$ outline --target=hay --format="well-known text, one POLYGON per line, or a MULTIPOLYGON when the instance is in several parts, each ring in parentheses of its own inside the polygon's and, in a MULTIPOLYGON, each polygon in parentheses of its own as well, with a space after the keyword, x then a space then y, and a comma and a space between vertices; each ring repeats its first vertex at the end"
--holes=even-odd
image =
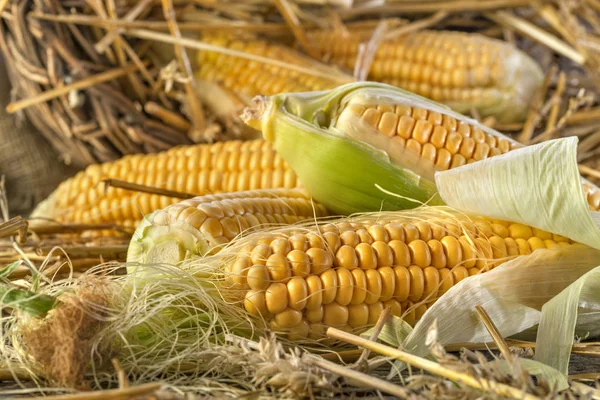
MULTIPOLYGON (((50 143, 66 163, 81 168, 91 163, 113 160, 127 154, 164 150, 176 145, 218 139, 232 138, 234 134, 216 129, 210 118, 204 119, 205 111, 193 91, 182 89, 182 84, 177 84, 170 92, 165 90, 167 86, 161 75, 162 64, 159 57, 143 42, 126 42, 116 30, 108 33, 94 27, 55 23, 28 17, 29 12, 45 14, 68 15, 61 1, 33 2, 10 1, 6 6, 0 26, 0 48, 4 54, 17 100, 25 100, 18 107, 14 106, 9 109, 22 108, 31 122, 50 143), (143 109, 149 102, 162 112, 146 113, 143 109), (175 124, 172 119, 164 118, 165 114, 182 115, 175 124), (69 85, 73 85, 72 90, 67 90, 69 85)), ((94 14, 105 21, 124 14, 123 5, 95 3, 90 9, 84 2, 75 2, 72 9, 84 15, 94 14)), ((134 20, 142 14, 144 18, 153 8, 148 0, 128 10, 127 19, 134 20)), ((178 67, 176 72, 180 77, 183 71, 178 67)))
MULTIPOLYGON (((588 0, 546 1, 539 7, 522 0, 452 1, 409 1, 380 4, 364 1, 309 0, 188 2, 182 1, 99 2, 46 0, 21 2, 0 0, 0 45, 15 87, 13 102, 22 108, 39 133, 18 137, 34 144, 1 149, 3 153, 16 156, 0 160, 0 173, 6 173, 11 209, 24 213, 17 207, 39 201, 63 161, 78 167, 136 152, 153 152, 180 144, 235 138, 242 132, 229 112, 216 112, 206 92, 196 98, 188 86, 190 73, 183 53, 174 62, 148 41, 134 38, 132 32, 155 31, 193 36, 207 29, 252 32, 290 44, 296 36, 307 54, 313 53, 301 30, 317 26, 340 26, 357 21, 375 30, 380 21, 368 18, 402 16, 410 21, 386 35, 400 35, 421 28, 469 30, 513 42, 534 57, 548 71, 546 83, 524 124, 500 125, 491 119, 484 121, 498 130, 514 133, 527 143, 570 135, 579 135, 580 170, 585 176, 600 183, 600 109, 598 105, 600 30, 597 2, 588 0), (38 145, 40 134, 54 150, 38 145), (101 82, 109 71, 120 78, 101 82), (21 189, 35 190, 34 194, 18 195, 21 189)), ((22 343, 40 364, 51 366, 38 387, 28 386, 31 393, 57 391, 49 386, 77 386, 85 377, 94 389, 117 388, 103 394, 108 398, 136 394, 162 399, 182 399, 189 395, 226 398, 331 398, 336 396, 381 398, 384 394, 375 391, 373 378, 384 378, 391 369, 385 359, 375 357, 350 367, 339 365, 335 373, 327 363, 316 364, 312 355, 284 345, 268 335, 255 342, 232 336, 197 359, 208 369, 175 376, 164 375, 172 384, 163 391, 159 375, 151 375, 158 384, 144 388, 145 375, 123 377, 121 369, 95 378, 83 375, 95 334, 102 329, 102 316, 88 308, 90 303, 104 305, 105 295, 90 283, 85 304, 70 296, 51 318, 29 330, 22 343), (360 378, 362 383, 347 377, 365 366, 381 365, 360 378), (64 335, 66 327, 77 332, 75 336, 64 335), (141 385, 127 388, 128 380, 141 385)), ((122 260, 128 240, 127 231, 117 238, 84 238, 80 231, 116 228, 107 226, 57 226, 49 223, 35 228, 18 247, 10 240, 0 241, 0 263, 23 262, 7 278, 29 287, 33 270, 39 271, 43 288, 64 278, 68 283, 91 267, 109 260, 122 260)), ((575 382, 569 390, 556 394, 546 383, 517 368, 504 375, 488 360, 498 353, 477 353, 454 346, 452 355, 434 344, 434 355, 439 365, 479 379, 509 385, 538 398, 600 398, 599 389, 575 382)), ((484 392, 415 370, 393 381, 407 397, 460 399, 497 398, 496 394, 484 392)), ((578 343, 580 362, 574 367, 581 382, 594 382, 599 368, 590 356, 598 356, 598 344, 578 343)), ((513 358, 532 356, 533 344, 506 340, 513 358)), ((0 370, 0 377, 27 379, 36 378, 12 365, 10 370, 0 370)), ((101 273, 120 274, 124 272, 113 264, 95 270, 101 273)), ((17 132, 14 128, 1 129, 5 120, 0 110, 0 131, 17 132)), ((359 71, 368 71, 369 62, 367 53, 359 71)), ((470 344, 466 346, 485 350, 491 344, 470 344)), ((347 362, 356 361, 361 352, 348 354, 347 362)), ((506 346, 499 346, 507 358, 506 346)))

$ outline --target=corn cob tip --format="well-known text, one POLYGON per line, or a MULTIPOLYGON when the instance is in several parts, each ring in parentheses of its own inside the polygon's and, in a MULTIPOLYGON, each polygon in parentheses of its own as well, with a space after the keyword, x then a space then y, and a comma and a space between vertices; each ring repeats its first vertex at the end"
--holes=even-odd
POLYGON ((127 263, 164 264, 174 265, 186 259, 206 254, 209 249, 207 237, 187 222, 170 218, 169 214, 163 210, 158 210, 145 217, 135 231, 128 247, 127 258, 127 263))
POLYGON ((274 133, 265 122, 269 114, 271 114, 270 110, 273 106, 273 101, 270 101, 271 98, 267 96, 262 96, 260 95, 253 98, 250 106, 246 107, 243 111, 241 117, 245 124, 257 130, 262 132, 264 139, 272 143, 274 139, 274 133))
POLYGON ((30 214, 29 218, 47 218, 47 216, 55 214, 56 206, 57 193, 56 189, 54 192, 50 194, 47 198, 40 202, 30 214))
POLYGON ((216 253, 238 236, 261 227, 295 223, 303 220, 328 216, 328 212, 323 205, 314 202, 302 188, 281 188, 269 190, 253 190, 201 196, 168 206, 149 215, 141 222, 133 236, 129 247, 127 261, 131 263, 143 263, 176 265, 184 260, 216 253))

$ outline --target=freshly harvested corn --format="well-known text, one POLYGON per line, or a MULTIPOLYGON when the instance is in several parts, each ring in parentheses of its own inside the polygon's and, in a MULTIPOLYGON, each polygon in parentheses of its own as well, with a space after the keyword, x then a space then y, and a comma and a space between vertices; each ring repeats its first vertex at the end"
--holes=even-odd
MULTIPOLYGON (((199 51, 197 57, 198 68, 197 77, 202 80, 218 83, 235 92, 247 101, 260 94, 271 95, 283 92, 299 92, 328 89, 337 85, 341 81, 307 74, 284 68, 215 52, 205 51, 199 51)), ((207 43, 285 62, 306 68, 322 70, 326 74, 339 75, 339 72, 320 64, 285 46, 257 39, 243 39, 225 35, 203 35, 202 40, 207 43)), ((348 81, 353 80, 349 76, 348 81)))
POLYGON ((555 248, 562 245, 572 245, 571 241, 558 242, 558 236, 519 224, 479 217, 469 217, 430 210, 418 209, 410 212, 378 214, 374 217, 353 217, 305 229, 293 228, 257 234, 244 243, 242 251, 237 251, 224 262, 229 284, 243 300, 245 311, 262 319, 273 329, 288 334, 290 339, 322 338, 326 327, 332 326, 345 330, 360 331, 375 323, 383 310, 389 306, 393 314, 414 325, 434 301, 453 286, 469 276, 488 271, 503 263, 520 255, 526 255, 539 248, 555 248))
MULTIPOLYGON (((441 31, 420 31, 382 42, 377 48, 368 76, 370 80, 387 83, 445 104, 462 113, 470 112, 474 108, 483 116, 494 115, 499 121, 508 122, 521 121, 525 118, 530 101, 542 84, 543 72, 533 59, 509 43, 472 33, 441 31)), ((316 50, 332 63, 352 70, 356 62, 361 44, 369 41, 373 32, 357 30, 349 33, 326 30, 308 32, 312 44, 316 50)))
MULTIPOLYGON (((298 94, 293 93, 257 99, 255 108, 249 109, 245 115, 246 122, 263 131, 264 138, 273 143, 278 153, 290 163, 311 195, 332 210, 341 213, 357 211, 373 211, 379 209, 382 197, 368 206, 363 200, 358 208, 348 209, 340 207, 351 197, 342 191, 333 192, 326 189, 333 184, 323 185, 323 176, 315 177, 316 165, 328 165, 327 155, 312 151, 309 156, 300 158, 295 156, 305 140, 315 140, 306 146, 325 146, 325 140, 331 143, 343 136, 353 139, 358 144, 366 144, 384 152, 387 161, 403 170, 416 174, 426 181, 433 182, 435 172, 451 169, 506 153, 523 145, 500 133, 431 101, 385 84, 369 82, 344 85, 330 91, 298 94), (308 157, 312 157, 310 166, 305 161, 308 157)), ((582 180, 583 189, 591 211, 600 211, 600 189, 589 182, 582 180)), ((342 186, 346 190, 360 187, 362 193, 372 192, 375 185, 384 183, 379 175, 372 181, 366 180, 345 182, 342 186)), ((356 168, 356 173, 374 167, 353 162, 328 177, 334 182, 344 179, 347 168, 356 168)), ((370 158, 374 164, 378 155, 374 154, 370 158)), ((407 192, 405 196, 414 196, 414 192, 407 192)))
POLYGON ((166 189, 201 195, 213 193, 275 188, 292 188, 301 186, 295 174, 275 152, 270 144, 262 140, 247 141, 231 141, 179 147, 157 154, 126 156, 117 161, 92 165, 60 185, 34 212, 33 216, 55 219, 61 222, 82 223, 112 223, 127 227, 135 227, 145 215, 181 200, 153 194, 139 193, 111 187, 106 190, 101 180, 109 178, 166 189))
POLYGON ((202 256, 217 250, 240 234, 257 227, 274 226, 278 224, 292 224, 302 220, 327 216, 327 211, 322 205, 312 202, 304 190, 298 188, 284 189, 254 190, 201 196, 170 205, 153 213, 144 219, 135 232, 129 246, 127 258, 127 262, 176 264, 194 256, 202 256))
MULTIPOLYGON (((413 156, 407 158, 415 161, 414 169, 429 179, 433 171, 441 171, 451 169, 499 155, 524 146, 508 137, 483 127, 472 120, 459 119, 445 113, 418 106, 411 107, 405 104, 367 104, 359 100, 342 108, 334 126, 340 128, 358 125, 358 129, 375 134, 368 142, 375 145, 381 140, 377 136, 389 138, 389 153, 399 153, 410 152, 413 156), (428 168, 430 173, 424 173, 428 168)), ((582 183, 590 211, 600 211, 600 190, 591 183, 582 183)), ((402 156, 398 155, 394 159, 398 159, 402 156)))

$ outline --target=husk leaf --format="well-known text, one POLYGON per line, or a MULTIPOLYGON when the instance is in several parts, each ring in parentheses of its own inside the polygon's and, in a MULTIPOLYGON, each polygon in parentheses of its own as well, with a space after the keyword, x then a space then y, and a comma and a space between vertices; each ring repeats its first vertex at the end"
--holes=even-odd
POLYGON ((577 164, 577 137, 570 137, 543 142, 539 144, 514 150, 508 153, 455 169, 436 173, 435 178, 441 197, 448 205, 457 209, 494 218, 517 222, 567 237, 575 241, 600 249, 600 230, 598 224, 598 213, 590 213, 581 185, 577 164))
MULTIPOLYGON (((578 315, 578 306, 582 304, 596 310, 600 309, 600 266, 582 276, 543 306, 538 331, 535 359, 544 364, 553 366, 563 374, 567 374, 569 362, 578 315)), ((594 312, 597 324, 600 319, 594 312)))
POLYGON ((427 202, 432 205, 441 204, 434 184, 409 170, 400 168, 390 163, 387 155, 368 145, 318 127, 297 115, 308 118, 309 112, 299 108, 299 100, 304 99, 308 109, 318 109, 326 104, 330 96, 323 95, 319 100, 305 93, 305 99, 291 94, 283 94, 267 98, 256 98, 255 109, 247 109, 244 118, 247 123, 262 130, 264 138, 273 142, 276 150, 295 171, 303 185, 315 200, 323 204, 335 213, 348 214, 360 212, 407 209, 416 207, 427 202))
POLYGON ((516 258, 489 272, 471 277, 454 286, 432 305, 407 336, 405 327, 393 321, 396 330, 395 334, 385 334, 384 339, 391 339, 413 353, 424 356, 430 352, 425 342, 427 332, 434 322, 438 328, 438 341, 443 344, 462 342, 483 342, 491 339, 473 308, 478 305, 483 307, 504 337, 521 332, 541 322, 537 336, 537 360, 554 369, 539 369, 546 379, 564 388, 564 380, 558 380, 554 370, 566 375, 577 322, 588 324, 598 316, 599 299, 600 231, 596 222, 598 216, 588 211, 577 168, 576 153, 577 138, 564 138, 513 151, 507 154, 452 170, 436 173, 436 180, 441 196, 446 203, 460 211, 480 214, 488 217, 514 221, 564 236, 590 246, 578 245, 552 250, 537 250, 530 255, 516 258), (591 311, 586 318, 578 318, 577 311, 582 305, 591 311), (398 340, 405 334, 404 341, 398 340))

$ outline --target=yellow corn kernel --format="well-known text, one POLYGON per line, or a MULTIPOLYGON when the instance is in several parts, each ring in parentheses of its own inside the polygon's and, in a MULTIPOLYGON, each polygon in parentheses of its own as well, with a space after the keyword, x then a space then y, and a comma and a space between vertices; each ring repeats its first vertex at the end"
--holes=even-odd
MULTIPOLYGON (((328 89, 337 85, 339 81, 314 76, 267 64, 254 65, 255 63, 242 58, 209 51, 198 51, 197 56, 199 67, 196 74, 199 79, 219 84, 249 100, 258 95, 271 95, 283 92, 299 92, 328 89)), ((245 40, 240 40, 232 36, 220 34, 206 34, 202 36, 203 41, 250 54, 272 58, 306 68, 329 70, 331 68, 309 59, 291 49, 281 45, 257 39, 245 40)), ((332 69, 332 73, 340 75, 332 69)))
MULTIPOLYGON (((379 118, 381 106, 377 97, 365 95, 351 98, 347 105, 341 105, 332 127, 350 136, 355 137, 376 147, 384 149, 390 156, 392 163, 398 163, 404 167, 409 162, 414 164, 415 172, 422 176, 431 180, 436 170, 445 170, 458 167, 468 163, 472 163, 522 147, 522 145, 490 129, 485 129, 459 116, 451 116, 429 110, 427 105, 411 107, 411 116, 406 115, 406 108, 397 106, 395 111, 386 111, 385 132, 373 121, 379 118), (357 124, 365 126, 359 133, 351 128, 357 124), (396 118, 390 116, 395 112, 396 118)), ((595 211, 600 209, 600 190, 587 182, 583 186, 590 209, 595 211)), ((397 102, 411 101, 410 97, 398 95, 397 102)), ((496 225, 498 236, 503 236, 505 231, 496 225)), ((420 232, 422 240, 429 241, 427 233, 420 232)), ((540 233, 547 239, 547 233, 540 233)), ((359 87, 354 92, 359 93, 359 87)))

